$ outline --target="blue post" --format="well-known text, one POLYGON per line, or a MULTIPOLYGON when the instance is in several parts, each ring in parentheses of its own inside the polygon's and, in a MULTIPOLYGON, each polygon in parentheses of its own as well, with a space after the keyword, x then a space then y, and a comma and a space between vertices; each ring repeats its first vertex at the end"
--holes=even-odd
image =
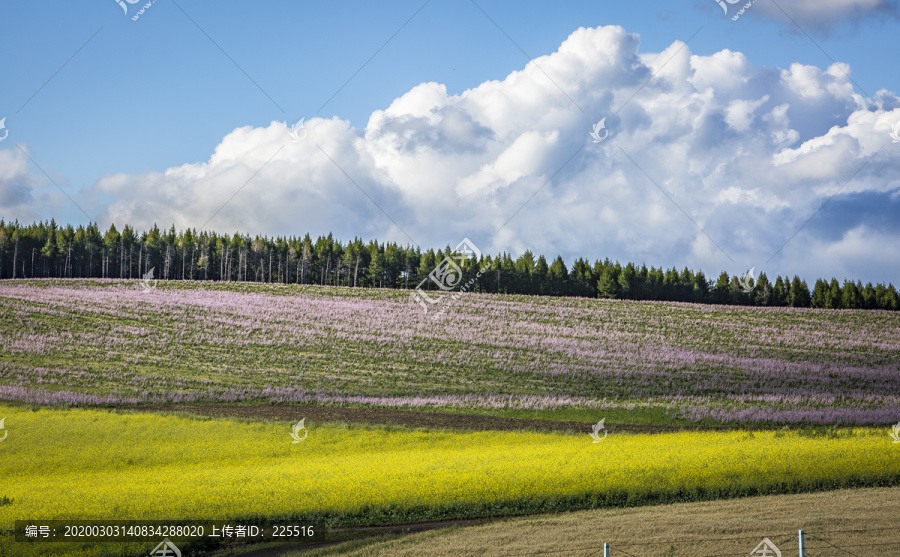
POLYGON ((804 534, 803 530, 799 530, 799 556, 801 557, 805 557, 805 553, 804 534))
POLYGON ((610 557, 610 550, 609 545, 608 543, 604 543, 604 557, 610 557))

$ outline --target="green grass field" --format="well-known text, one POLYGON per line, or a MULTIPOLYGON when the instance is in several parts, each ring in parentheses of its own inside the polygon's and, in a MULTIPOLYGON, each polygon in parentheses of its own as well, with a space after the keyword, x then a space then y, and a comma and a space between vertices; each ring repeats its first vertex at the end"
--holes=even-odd
POLYGON ((451 527, 421 533, 389 534, 370 539, 351 541, 319 550, 286 553, 282 557, 451 557, 546 555, 572 555, 582 557, 602 556, 603 543, 610 543, 612 556, 669 557, 723 556, 746 557, 765 536, 776 543, 784 557, 799 555, 798 530, 804 530, 806 556, 817 557, 900 557, 900 546, 896 538, 896 517, 900 515, 900 487, 851 489, 801 494, 774 495, 723 500, 609 509, 600 509, 511 518, 487 524, 451 527))

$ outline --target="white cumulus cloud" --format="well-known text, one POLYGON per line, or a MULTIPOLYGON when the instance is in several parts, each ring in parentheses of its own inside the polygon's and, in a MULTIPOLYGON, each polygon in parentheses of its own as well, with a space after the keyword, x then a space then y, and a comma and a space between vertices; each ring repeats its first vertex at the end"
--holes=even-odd
MULTIPOLYGON (((660 53, 640 52, 640 38, 617 26, 577 29, 552 53, 538 58, 500 80, 488 81, 454 96, 440 83, 421 83, 372 115, 362 130, 339 118, 307 118, 305 140, 292 144, 288 122, 235 129, 224 138, 206 162, 187 164, 156 173, 105 176, 87 192, 96 199, 108 199, 99 222, 199 228, 213 215, 207 229, 279 235, 334 233, 338 238, 369 237, 433 247, 453 245, 469 236, 485 253, 534 251, 571 260, 583 256, 738 272, 755 265, 771 275, 818 270, 827 258, 879 252, 854 249, 865 240, 898 242, 900 230, 887 219, 863 222, 865 211, 853 210, 854 218, 834 219, 845 203, 870 203, 882 210, 898 208, 900 149, 887 134, 900 115, 896 94, 884 90, 871 100, 854 93, 847 66, 770 68, 755 65, 741 53, 726 50, 700 57, 678 41, 660 53), (609 138, 594 144, 588 133, 605 116, 609 138), (808 221, 828 201, 828 210, 808 221)), ((900 273, 900 262, 871 262, 871 271, 900 273)), ((853 270, 864 276, 867 266, 854 255, 853 270)))

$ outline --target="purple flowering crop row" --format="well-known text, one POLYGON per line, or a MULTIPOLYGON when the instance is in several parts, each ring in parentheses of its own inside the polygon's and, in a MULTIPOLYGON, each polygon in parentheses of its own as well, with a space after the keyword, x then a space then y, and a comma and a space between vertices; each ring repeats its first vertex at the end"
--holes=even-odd
POLYGON ((36 280, 0 282, 0 400, 82 405, 265 400, 275 403, 354 404, 419 408, 446 407, 548 409, 565 407, 614 408, 653 405, 687 418, 792 423, 882 424, 900 419, 900 314, 881 311, 835 311, 469 294, 461 295, 449 313, 435 321, 401 292, 389 290, 179 282, 143 291, 137 281, 103 280, 36 280))

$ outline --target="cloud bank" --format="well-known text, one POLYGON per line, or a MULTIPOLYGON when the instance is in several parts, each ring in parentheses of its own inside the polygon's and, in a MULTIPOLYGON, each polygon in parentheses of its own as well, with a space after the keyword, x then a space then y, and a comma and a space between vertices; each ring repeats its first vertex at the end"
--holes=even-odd
MULTIPOLYGON (((900 2, 895 0, 759 0, 749 8, 765 17, 786 23, 792 26, 796 24, 802 27, 804 31, 827 33, 842 25, 855 25, 865 19, 897 20, 900 15, 900 2)), ((728 9, 729 17, 746 2, 742 1, 728 9)))
MULTIPOLYGON (((336 117, 305 120, 306 138, 292 143, 290 122, 235 129, 222 140, 208 161, 145 174, 105 176, 83 194, 99 206, 101 226, 110 222, 147 226, 199 227, 275 235, 334 232, 338 238, 371 237, 427 247, 451 245, 468 236, 486 253, 534 251, 551 256, 605 258, 737 273, 754 266, 767 272, 899 282, 900 261, 883 250, 900 239, 900 145, 891 142, 890 130, 900 118, 900 100, 893 92, 879 91, 874 98, 863 98, 852 86, 849 67, 834 65, 824 69, 797 64, 785 69, 754 66, 742 53, 726 50, 698 57, 679 41, 660 53, 641 53, 639 37, 616 26, 576 29, 554 53, 533 60, 521 70, 453 96, 439 83, 422 83, 371 115, 364 130, 336 117), (588 133, 604 116, 608 138, 596 144, 588 133)), ((8 215, 33 195, 20 156, 5 154, 12 162, 0 177, 5 193, 0 208, 8 215)), ((824 3, 836 9, 850 2, 824 3)))

